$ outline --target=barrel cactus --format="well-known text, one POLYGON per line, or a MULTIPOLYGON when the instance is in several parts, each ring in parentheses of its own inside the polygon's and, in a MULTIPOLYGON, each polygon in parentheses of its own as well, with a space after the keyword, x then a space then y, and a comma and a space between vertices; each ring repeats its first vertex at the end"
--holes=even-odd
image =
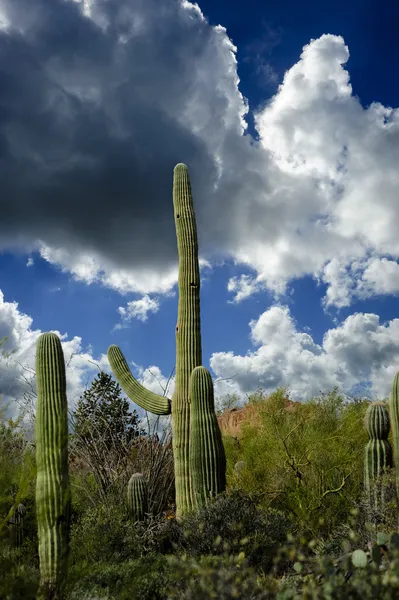
MULTIPOLYGON (((176 366, 175 391, 171 400, 147 390, 135 380, 122 353, 118 347, 113 345, 108 350, 108 357, 113 373, 124 391, 134 402, 147 411, 159 415, 172 414, 173 446, 176 496, 176 518, 196 508, 192 485, 192 466, 190 466, 190 379, 195 368, 202 365, 202 353, 200 323, 200 277, 198 257, 198 245, 196 223, 192 199, 191 186, 187 166, 179 163, 174 170, 173 193, 174 213, 179 260, 178 283, 179 297, 176 330, 176 366)), ((223 480, 220 475, 213 474, 211 478, 220 477, 218 489, 223 489, 223 480)), ((204 455, 203 460, 204 464, 215 464, 212 459, 204 455)), ((208 444, 201 449, 204 454, 212 447, 208 444)))
POLYGON ((226 457, 221 434, 214 408, 214 392, 212 379, 208 370, 201 366, 194 369, 191 375, 190 384, 190 396, 191 400, 190 415, 190 450, 189 454, 195 507, 199 508, 206 504, 210 498, 214 497, 225 489, 226 481, 226 457))
MULTIPOLYGON (((371 492, 372 484, 377 485, 379 476, 387 469, 392 466, 392 450, 388 438, 390 427, 389 413, 384 404, 377 402, 371 404, 366 411, 365 420, 365 427, 370 439, 367 444, 365 449, 364 470, 364 480, 365 488, 371 501, 371 492)), ((374 500, 374 504, 379 505, 383 497, 378 498, 376 493, 374 500)))
POLYGON ((66 380, 64 357, 59 337, 53 333, 44 333, 38 338, 36 352, 37 402, 36 411, 36 459, 37 469, 36 492, 36 511, 38 531, 38 545, 40 565, 40 583, 39 598, 48 599, 59 598, 66 575, 69 535, 70 496, 68 466, 68 432, 66 380))
POLYGON ((128 483, 127 494, 127 500, 129 513, 133 521, 142 521, 147 511, 147 500, 148 494, 146 481, 144 477, 141 473, 134 473, 131 477, 128 483))

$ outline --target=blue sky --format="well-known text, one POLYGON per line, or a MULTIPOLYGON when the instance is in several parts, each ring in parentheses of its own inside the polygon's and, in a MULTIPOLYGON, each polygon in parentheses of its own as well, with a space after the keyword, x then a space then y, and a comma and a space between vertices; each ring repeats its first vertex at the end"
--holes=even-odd
POLYGON ((4 348, 13 355, 0 363, 2 394, 12 406, 23 394, 26 386, 21 365, 34 366, 34 348, 39 332, 53 330, 61 334, 68 365, 69 396, 72 404, 97 371, 93 362, 108 370, 106 351, 110 344, 119 344, 137 376, 155 391, 166 381, 175 361, 176 284, 177 258, 171 191, 174 164, 185 161, 190 171, 198 226, 202 274, 203 364, 212 370, 218 396, 236 392, 242 399, 260 386, 268 392, 287 385, 292 398, 300 401, 338 386, 342 393, 384 398, 399 367, 398 305, 399 279, 397 221, 399 214, 399 85, 394 76, 399 46, 394 30, 399 10, 393 1, 380 6, 374 1, 307 3, 245 1, 191 3, 186 0, 126 0, 101 3, 96 0, 37 0, 34 7, 26 0, 3 0, 0 4, 0 86, 4 92, 0 107, 0 175, 3 217, 0 224, 0 337, 9 336, 4 348))

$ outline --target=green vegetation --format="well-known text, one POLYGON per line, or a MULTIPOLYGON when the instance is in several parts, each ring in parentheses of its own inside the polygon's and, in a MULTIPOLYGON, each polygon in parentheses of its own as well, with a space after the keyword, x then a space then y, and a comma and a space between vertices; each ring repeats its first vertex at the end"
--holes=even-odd
MULTIPOLYGON (((102 483, 93 477, 94 457, 84 455, 78 464, 74 456, 69 455, 72 510, 68 575, 63 593, 64 600, 86 598, 158 600, 210 598, 234 599, 352 598, 392 598, 398 586, 399 564, 398 534, 392 535, 396 528, 395 470, 388 469, 380 475, 385 491, 385 502, 370 512, 369 495, 364 485, 364 451, 368 435, 363 425, 370 403, 366 400, 344 401, 335 391, 287 410, 286 393, 281 389, 267 397, 258 393, 249 399, 259 412, 256 426, 244 425, 238 440, 226 434, 223 439, 227 461, 227 489, 202 507, 177 520, 171 501, 161 509, 149 510, 139 522, 129 511, 127 485, 131 476, 147 458, 150 444, 155 462, 167 452, 172 465, 171 448, 167 438, 159 441, 150 435, 129 438, 131 469, 124 475, 125 501, 112 485, 104 498, 99 491, 102 483), (137 447, 137 441, 145 439, 147 444, 137 447)), ((25 437, 22 423, 5 420, 1 424, 0 453, 2 484, 0 501, 2 529, 0 535, 0 597, 15 599, 36 598, 40 578, 35 500, 34 447, 25 437), (22 503, 25 507, 22 539, 15 545, 13 534, 15 508, 22 503)), ((69 444, 73 449, 80 434, 71 431, 69 444)), ((106 468, 117 468, 119 459, 115 456, 106 468)), ((374 483, 381 485, 377 478, 369 483, 372 493, 374 483)), ((110 418, 108 432, 114 429, 110 418)), ((117 413, 114 426, 118 430, 117 413)))
MULTIPOLYGON (((244 422, 238 435, 221 434, 215 412, 213 383, 209 373, 201 364, 198 246, 190 183, 186 165, 177 165, 174 174, 174 204, 179 260, 179 301, 176 334, 176 390, 171 400, 148 391, 135 380, 119 348, 111 345, 107 355, 122 388, 136 403, 156 415, 172 415, 173 437, 164 422, 161 435, 145 430, 112 376, 101 372, 70 413, 68 426, 65 367, 60 339, 53 333, 44 334, 38 339, 36 359, 37 399, 35 429, 26 420, 26 413, 8 421, 0 410, 0 598, 7 600, 132 600, 334 599, 347 598, 366 600, 399 598, 399 536, 397 526, 399 455, 399 374, 395 377, 389 404, 358 399, 343 399, 337 390, 302 403, 290 402, 283 388, 267 396, 260 389, 247 399, 254 419, 244 422), (393 444, 395 469, 391 469, 390 436, 393 444)), ((218 403, 225 408, 240 405, 238 397, 230 396, 218 403)))

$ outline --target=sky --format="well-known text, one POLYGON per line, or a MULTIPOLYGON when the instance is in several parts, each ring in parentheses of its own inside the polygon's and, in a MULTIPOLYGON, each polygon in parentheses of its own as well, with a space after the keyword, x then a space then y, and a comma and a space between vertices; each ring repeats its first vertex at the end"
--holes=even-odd
POLYGON ((399 84, 396 77, 399 42, 395 28, 399 17, 397 2, 366 0, 323 2, 204 0, 198 4, 177 0, 0 0, 0 338, 7 337, 0 360, 0 393, 14 415, 32 384, 37 336, 48 330, 60 334, 67 364, 68 396, 71 407, 100 369, 110 370, 106 355, 109 344, 119 344, 139 381, 161 393, 175 364, 175 329, 177 310, 177 253, 172 200, 173 167, 181 161, 189 165, 200 246, 203 364, 212 371, 217 400, 234 393, 243 401, 260 387, 267 393, 284 386, 293 400, 303 401, 337 387, 343 395, 385 399, 399 366, 399 241, 396 230, 399 219, 399 84))

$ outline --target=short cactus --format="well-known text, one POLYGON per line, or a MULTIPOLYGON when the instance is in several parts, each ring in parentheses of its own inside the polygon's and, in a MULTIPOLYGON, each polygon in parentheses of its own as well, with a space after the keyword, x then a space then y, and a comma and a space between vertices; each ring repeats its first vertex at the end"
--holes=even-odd
MULTIPOLYGON (((370 439, 367 444, 365 449, 364 470, 364 480, 365 488, 370 498, 370 492, 372 483, 377 481, 378 477, 388 468, 392 466, 392 450, 387 438, 389 433, 390 427, 389 414, 387 409, 384 404, 376 402, 370 405, 366 411, 365 420, 365 427, 370 439)), ((375 498, 375 502, 378 503, 378 498, 375 498)))
POLYGON ((38 530, 38 545, 40 565, 40 583, 39 598, 52 599, 60 596, 66 574, 69 539, 70 496, 68 466, 68 426, 65 364, 60 338, 53 333, 44 333, 38 338, 36 352, 37 400, 36 415, 36 459, 37 469, 36 492, 36 511, 38 530))
POLYGON ((134 473, 131 477, 128 483, 127 494, 127 501, 129 513, 134 522, 144 520, 145 513, 147 512, 147 503, 148 495, 147 484, 144 476, 140 473, 134 473))
POLYGON ((213 382, 209 371, 204 367, 200 366, 195 368, 192 372, 190 380, 190 396, 191 400, 190 415, 190 463, 194 500, 197 509, 206 504, 210 497, 214 497, 225 489, 226 481, 226 458, 221 434, 214 408, 214 395, 213 382))

